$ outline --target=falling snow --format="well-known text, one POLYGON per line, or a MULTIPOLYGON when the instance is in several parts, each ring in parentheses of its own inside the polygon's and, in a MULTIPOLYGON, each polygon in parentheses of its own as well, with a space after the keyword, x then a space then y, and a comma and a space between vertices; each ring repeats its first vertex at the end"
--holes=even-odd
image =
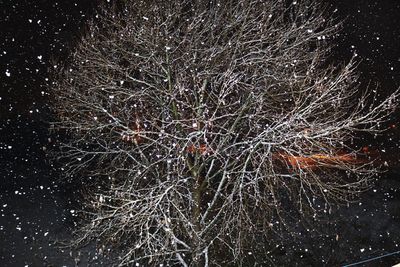
MULTIPOLYGON (((51 81, 47 71, 58 66, 52 64, 51 58, 64 58, 75 39, 81 32, 81 25, 91 17, 95 1, 5 1, 1 8, 0 66, 1 72, 0 109, 0 165, 2 172, 0 186, 0 266, 75 266, 79 263, 83 266, 90 262, 97 266, 109 266, 92 244, 78 251, 58 249, 52 240, 69 237, 79 214, 79 185, 66 185, 57 178, 63 170, 49 160, 48 153, 62 137, 53 135, 48 128, 49 115, 47 87, 51 81)), ((394 125, 384 136, 368 137, 356 141, 377 148, 383 156, 383 162, 388 171, 380 176, 374 189, 365 193, 360 201, 330 212, 326 208, 324 213, 314 216, 321 221, 311 228, 300 223, 294 223, 296 231, 293 235, 283 234, 281 241, 275 243, 270 255, 277 266, 298 264, 302 266, 342 265, 389 252, 400 250, 400 163, 399 116, 393 115, 394 125), (333 220, 323 224, 328 218, 333 220)), ((400 4, 397 0, 379 1, 368 0, 362 1, 332 0, 335 15, 347 19, 343 29, 344 34, 331 42, 339 42, 335 52, 340 61, 354 55, 359 58, 363 86, 370 83, 379 84, 377 98, 400 86, 400 37, 399 22, 400 4)), ((319 41, 325 40, 327 36, 318 36, 318 29, 304 29, 304 33, 319 41)), ((176 46, 171 42, 164 50, 171 53, 176 46)), ((154 19, 143 16, 142 20, 149 24, 154 19)), ((278 228, 280 223, 274 222, 267 227, 278 228)), ((250 257, 256 255, 252 250, 245 253, 250 257)), ((127 82, 121 80, 118 86, 126 86, 127 82)), ((280 14, 267 14, 270 19, 280 14)), ((292 1, 292 5, 300 5, 298 1, 292 1)), ((393 257, 385 262, 392 264, 393 257)), ((109 99, 115 99, 115 95, 109 95, 109 99)), ((191 127, 199 127, 195 121, 191 127)), ((102 120, 94 115, 93 120, 102 120)))

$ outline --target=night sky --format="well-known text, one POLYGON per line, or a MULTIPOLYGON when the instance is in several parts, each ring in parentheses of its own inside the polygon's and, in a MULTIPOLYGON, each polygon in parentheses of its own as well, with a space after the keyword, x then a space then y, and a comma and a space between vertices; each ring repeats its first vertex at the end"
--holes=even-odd
MULTIPOLYGON (((51 115, 47 106, 49 102, 47 85, 49 77, 48 70, 54 67, 53 60, 65 59, 69 50, 79 38, 84 24, 95 12, 98 1, 0 0, 0 266, 74 266, 80 257, 81 267, 89 263, 108 266, 94 255, 94 250, 90 247, 77 251, 62 250, 55 246, 54 241, 70 237, 70 231, 73 226, 73 211, 77 204, 78 189, 59 180, 61 169, 54 167, 46 155, 57 137, 49 132, 48 125, 51 115)), ((392 117, 391 130, 375 139, 366 137, 360 141, 380 151, 389 164, 386 172, 380 176, 374 188, 361 196, 360 200, 326 217, 335 221, 323 227, 295 239, 290 238, 282 241, 277 257, 305 266, 313 265, 320 266, 324 264, 335 265, 350 263, 391 252, 400 251, 400 131, 399 109, 392 117)), ((353 54, 357 54, 362 86, 370 85, 377 88, 379 97, 384 98, 400 86, 400 0, 323 0, 329 4, 329 12, 339 19, 345 19, 343 31, 334 42, 333 59, 339 63, 350 59, 353 54)), ((370 266, 389 266, 400 261, 400 254, 372 262, 370 266)))

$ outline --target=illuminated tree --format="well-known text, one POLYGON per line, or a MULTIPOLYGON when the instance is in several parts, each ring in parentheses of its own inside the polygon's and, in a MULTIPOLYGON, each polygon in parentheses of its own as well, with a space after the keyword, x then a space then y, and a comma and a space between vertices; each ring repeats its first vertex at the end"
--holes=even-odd
POLYGON ((66 163, 66 173, 86 180, 88 176, 99 186, 87 193, 86 223, 79 231, 77 243, 97 239, 121 248, 121 265, 130 265, 134 262, 179 264, 185 266, 206 266, 234 262, 241 265, 243 256, 275 226, 277 219, 284 225, 287 204, 306 214, 318 214, 316 199, 346 201, 369 186, 369 178, 377 171, 364 154, 349 145, 358 131, 379 132, 379 126, 394 109, 395 94, 380 103, 371 103, 368 93, 359 92, 354 61, 343 66, 331 65, 327 61, 333 37, 340 27, 329 18, 324 18, 319 5, 309 0, 287 4, 279 0, 247 1, 201 1, 144 1, 133 2, 125 1, 117 12, 104 11, 90 24, 87 35, 82 39, 63 70, 57 73, 53 86, 54 108, 60 120, 53 126, 72 135, 62 146, 61 156, 66 163))

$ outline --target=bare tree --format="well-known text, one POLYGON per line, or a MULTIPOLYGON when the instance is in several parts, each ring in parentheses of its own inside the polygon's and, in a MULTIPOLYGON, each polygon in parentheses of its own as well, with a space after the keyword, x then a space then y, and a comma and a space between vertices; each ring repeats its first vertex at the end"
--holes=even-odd
POLYGON ((66 67, 56 75, 53 86, 54 106, 60 120, 53 125, 58 129, 65 129, 73 136, 62 147, 61 157, 67 160, 66 174, 90 178, 101 185, 88 193, 87 222, 81 229, 77 242, 98 239, 122 248, 120 265, 130 265, 134 262, 178 264, 184 266, 205 266, 223 264, 218 259, 218 251, 223 250, 227 260, 240 264, 242 257, 258 239, 258 235, 276 227, 277 220, 284 224, 286 202, 296 206, 300 212, 315 214, 319 212, 315 199, 346 201, 369 186, 369 179, 376 169, 362 152, 351 147, 351 141, 358 131, 376 132, 394 108, 396 93, 380 103, 370 102, 369 93, 359 91, 354 60, 342 67, 327 63, 332 38, 341 26, 322 15, 321 6, 312 1, 285 3, 279 0, 191 1, 134 1, 125 1, 119 12, 104 11, 90 24, 87 35, 81 41, 66 67))

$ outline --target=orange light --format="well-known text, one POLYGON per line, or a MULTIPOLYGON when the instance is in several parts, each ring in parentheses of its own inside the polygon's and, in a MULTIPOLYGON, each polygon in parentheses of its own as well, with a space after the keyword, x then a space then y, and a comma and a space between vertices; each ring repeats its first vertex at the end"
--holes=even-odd
POLYGON ((316 154, 308 156, 294 156, 282 153, 278 153, 278 156, 282 159, 293 169, 314 169, 322 165, 330 165, 328 164, 334 165, 338 163, 343 163, 358 164, 364 161, 359 159, 353 154, 339 154, 335 155, 321 154, 316 154))
POLYGON ((198 147, 197 147, 193 145, 189 145, 186 150, 188 153, 193 154, 197 152, 198 152, 202 155, 205 155, 211 152, 211 149, 206 146, 205 144, 202 144, 198 147))

